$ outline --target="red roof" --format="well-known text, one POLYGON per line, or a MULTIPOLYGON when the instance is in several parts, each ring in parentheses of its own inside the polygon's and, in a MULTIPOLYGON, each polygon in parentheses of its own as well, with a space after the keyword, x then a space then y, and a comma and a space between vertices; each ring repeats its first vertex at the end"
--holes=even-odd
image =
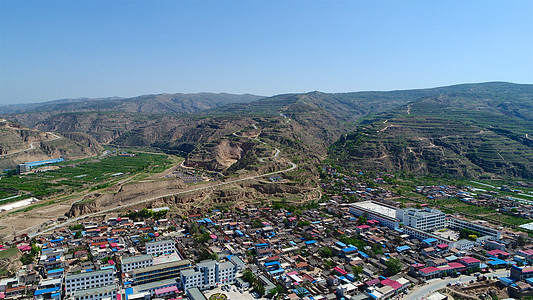
POLYGON ((368 225, 359 225, 361 226, 357 226, 356 228, 361 229, 367 229, 371 227, 368 225))
POLYGON ((450 247, 446 244, 440 244, 435 247, 437 247, 441 249, 444 249, 450 247))
POLYGON ((334 270, 335 271, 341 274, 342 275, 346 275, 347 273, 346 271, 338 267, 335 267, 334 270))
POLYGON ((496 249, 497 250, 488 251, 487 254, 495 256, 503 255, 504 256, 509 256, 510 254, 504 251, 503 251, 496 249))
POLYGON ((461 269, 466 267, 463 264, 455 262, 451 262, 447 264, 449 265, 449 266, 454 268, 455 269, 461 269))
POLYGON ((436 267, 428 267, 426 268, 425 268, 418 270, 422 273, 429 274, 427 273, 432 273, 440 270, 436 267))
POLYGON ((465 257, 459 260, 462 262, 463 262, 467 264, 479 263, 481 262, 477 259, 472 257, 465 257))

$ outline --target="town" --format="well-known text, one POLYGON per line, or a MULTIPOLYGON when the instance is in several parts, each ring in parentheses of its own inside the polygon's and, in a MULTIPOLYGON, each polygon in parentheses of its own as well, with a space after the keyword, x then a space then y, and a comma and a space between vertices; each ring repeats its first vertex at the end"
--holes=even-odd
MULTIPOLYGON (((521 297, 533 294, 533 246, 526 232, 513 230, 484 220, 469 219, 459 214, 448 214, 427 204, 395 202, 393 193, 338 173, 333 169, 323 169, 329 175, 322 180, 322 187, 326 192, 333 186, 340 192, 298 206, 282 201, 274 201, 268 204, 206 210, 185 216, 172 216, 170 207, 160 207, 97 217, 37 236, 20 235, 1 246, 5 250, 16 246, 22 253, 23 267, 11 276, 0 280, 0 294, 3 298, 64 299, 86 300, 107 299, 249 299, 265 297, 273 299, 422 299, 446 299, 446 294, 468 299, 521 297), (424 293, 426 286, 431 295, 424 293)), ((455 187, 414 187, 416 192, 432 198, 471 194, 455 187)), ((522 210, 531 208, 524 204, 522 210)))

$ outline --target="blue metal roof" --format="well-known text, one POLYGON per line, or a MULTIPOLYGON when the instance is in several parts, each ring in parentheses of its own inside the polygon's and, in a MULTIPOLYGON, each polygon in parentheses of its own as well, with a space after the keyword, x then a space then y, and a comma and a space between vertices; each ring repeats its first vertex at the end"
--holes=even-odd
POLYGON ((52 293, 56 292, 60 290, 60 287, 53 287, 55 288, 50 288, 38 290, 35 291, 34 296, 42 295, 43 294, 52 293))
POLYGON ((368 257, 370 256, 365 253, 361 251, 358 251, 359 254, 365 258, 370 258, 368 257))
POLYGON ((434 238, 426 238, 428 239, 424 239, 422 242, 429 244, 437 242, 438 241, 434 238))
POLYGON ((338 246, 343 248, 347 247, 347 245, 339 241, 340 242, 336 242, 336 246, 337 244, 338 246))
POLYGON ((50 274, 62 272, 65 270, 62 268, 58 268, 60 269, 56 269, 50 270, 46 273, 50 274))
POLYGON ((407 251, 405 250, 410 250, 411 248, 409 246, 405 245, 397 247, 396 246, 396 251, 398 252, 407 251))

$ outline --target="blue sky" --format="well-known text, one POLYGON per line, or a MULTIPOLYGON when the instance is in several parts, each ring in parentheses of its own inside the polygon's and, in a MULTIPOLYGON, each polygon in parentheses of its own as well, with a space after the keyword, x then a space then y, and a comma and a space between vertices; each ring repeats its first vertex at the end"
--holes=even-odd
POLYGON ((533 84, 533 1, 228 1, 36 1, 0 1, 0 104, 35 102, 64 98, 120 96, 133 96, 152 93, 207 92, 252 93, 262 95, 319 90, 329 92, 422 88, 469 82, 502 81, 533 84))

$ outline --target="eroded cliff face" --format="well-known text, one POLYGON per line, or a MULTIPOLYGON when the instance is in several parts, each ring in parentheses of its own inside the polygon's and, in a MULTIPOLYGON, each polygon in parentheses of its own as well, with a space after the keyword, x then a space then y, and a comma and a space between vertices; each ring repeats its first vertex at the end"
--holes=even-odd
POLYGON ((148 207, 168 206, 185 213, 193 211, 204 211, 217 206, 235 207, 268 199, 277 198, 293 197, 297 195, 302 201, 319 198, 319 192, 314 188, 278 183, 241 182, 237 184, 230 184, 213 188, 207 188, 199 191, 185 192, 185 185, 179 180, 161 181, 145 182, 113 187, 109 188, 105 193, 95 193, 87 195, 82 201, 73 204, 66 216, 73 217, 96 212, 110 208, 135 203, 142 200, 153 199, 130 207, 127 209, 140 209, 148 207), (165 196, 172 193, 176 195, 165 196))
POLYGON ((65 133, 61 135, 50 132, 44 132, 24 127, 9 121, 4 120, 0 122, 0 163, 0 168, 4 169, 9 168, 13 168, 18 164, 26 162, 55 158, 76 159, 94 156, 103 150, 96 140, 88 135, 80 133, 65 133))

